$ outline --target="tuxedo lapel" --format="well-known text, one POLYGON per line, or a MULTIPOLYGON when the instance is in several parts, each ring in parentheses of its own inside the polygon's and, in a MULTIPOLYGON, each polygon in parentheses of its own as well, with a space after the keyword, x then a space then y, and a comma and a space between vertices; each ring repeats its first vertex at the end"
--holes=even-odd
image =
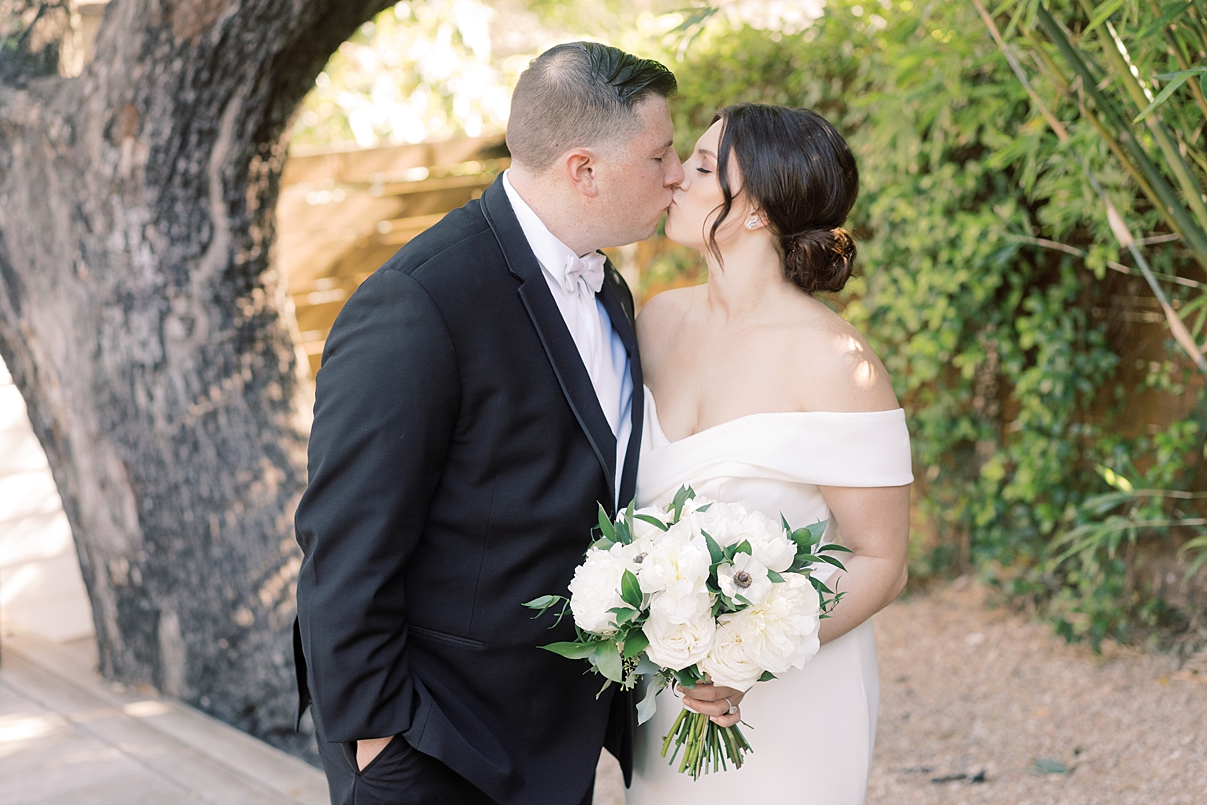
POLYGON ((628 310, 624 307, 614 283, 623 282, 609 261, 605 275, 606 279, 599 296, 617 334, 628 352, 630 373, 632 384, 631 431, 620 480, 620 505, 625 507, 634 496, 644 420, 644 392, 643 377, 635 332, 628 310))
MULTIPOLYGON (((594 387, 540 268, 506 196, 501 176, 482 195, 482 208, 499 244, 512 274, 521 280, 518 293, 531 319, 567 401, 591 445, 614 496, 615 488, 616 439, 600 406, 594 387)), ((610 498, 605 504, 610 511, 613 503, 610 498)))

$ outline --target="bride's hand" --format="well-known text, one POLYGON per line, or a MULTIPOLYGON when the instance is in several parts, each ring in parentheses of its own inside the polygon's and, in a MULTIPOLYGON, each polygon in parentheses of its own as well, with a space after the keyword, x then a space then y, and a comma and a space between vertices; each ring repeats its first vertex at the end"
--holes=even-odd
POLYGON ((713 685, 709 680, 691 688, 677 686, 678 691, 683 695, 684 704, 690 709, 710 716, 710 720, 722 727, 733 726, 741 720, 739 705, 745 694, 740 691, 726 687, 713 685))

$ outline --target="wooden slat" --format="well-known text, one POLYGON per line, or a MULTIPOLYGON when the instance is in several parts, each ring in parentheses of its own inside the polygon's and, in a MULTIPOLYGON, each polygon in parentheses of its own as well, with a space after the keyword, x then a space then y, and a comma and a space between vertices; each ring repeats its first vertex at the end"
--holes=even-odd
POLYGON ((361 150, 334 151, 329 148, 294 147, 282 173, 282 186, 300 183, 333 179, 338 182, 378 181, 377 176, 394 177, 409 169, 422 167, 430 169, 460 165, 466 162, 500 158, 506 156, 502 136, 491 137, 459 138, 441 142, 379 147, 361 150))

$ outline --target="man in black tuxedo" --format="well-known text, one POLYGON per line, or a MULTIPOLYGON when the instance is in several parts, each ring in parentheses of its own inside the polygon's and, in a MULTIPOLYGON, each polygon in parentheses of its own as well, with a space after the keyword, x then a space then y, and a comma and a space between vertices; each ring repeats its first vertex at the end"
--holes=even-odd
POLYGON ((312 696, 319 746, 335 803, 531 803, 573 805, 591 802, 594 767, 605 744, 630 776, 634 703, 612 687, 597 697, 601 678, 538 646, 574 637, 569 617, 551 631, 549 617, 533 621, 522 602, 565 589, 582 558, 600 502, 611 513, 633 498, 643 415, 642 377, 632 322, 632 298, 623 280, 596 250, 650 237, 683 176, 667 106, 676 81, 666 67, 599 44, 575 43, 554 48, 534 61, 516 85, 507 135, 513 166, 484 193, 402 248, 353 294, 331 330, 317 380, 307 488, 296 513, 297 535, 305 555, 299 579, 295 650, 303 708, 312 696))

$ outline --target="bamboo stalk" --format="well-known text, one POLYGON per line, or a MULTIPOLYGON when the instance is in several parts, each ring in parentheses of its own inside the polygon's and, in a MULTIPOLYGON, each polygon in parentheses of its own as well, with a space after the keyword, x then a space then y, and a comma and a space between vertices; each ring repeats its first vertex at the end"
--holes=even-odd
MULTIPOLYGON (((1133 258, 1162 308, 1174 338, 1200 370, 1207 376, 1207 360, 1165 295, 1131 232, 1109 197, 1087 164, 1076 151, 1072 151, 1091 186, 1106 208, 1108 222, 1118 241, 1131 252, 1133 258)), ((992 19, 979 0, 973 0, 995 39, 999 44, 1020 81, 1036 103, 1042 104, 1018 62, 1011 56, 992 19)), ((1061 41, 1071 49, 1070 45, 1041 3, 1037 8, 1040 20, 1047 30, 1051 26, 1059 37, 1056 45, 1061 48, 1061 41)), ((1087 91, 1097 91, 1086 67, 1074 54, 1070 62, 1087 81, 1086 86, 1087 91)), ((1062 126, 1054 130, 1061 142, 1068 142, 1069 136, 1062 126)), ((1054 119, 1054 115, 1047 111, 1044 117, 1054 119)))
MULTIPOLYGON (((1183 156, 1166 128, 1158 110, 1154 110, 1143 121, 1165 157, 1166 162, 1180 185, 1187 204, 1203 228, 1207 230, 1207 205, 1203 200, 1202 190, 1183 156)), ((1132 72, 1132 67, 1124 46, 1113 24, 1107 21, 1103 27, 1108 34, 1098 33, 1098 39, 1126 92, 1137 108, 1136 113, 1144 110, 1151 101, 1138 79, 1132 72)), ((1081 0, 1083 7, 1087 5, 1087 0, 1081 0)))
MULTIPOLYGON (((1022 235, 1008 235, 1010 239, 1061 252, 1084 259, 1090 255, 1087 251, 1073 246, 1048 239, 1022 235)), ((1157 279, 1195 289, 1202 289, 1207 288, 1207 283, 1202 283, 1174 275, 1152 272, 1157 279)), ((1134 276, 1144 276, 1139 270, 1114 261, 1106 261, 1107 267, 1116 272, 1134 276)))
POLYGON ((1180 199, 1121 118, 1113 105, 1098 88, 1094 76, 1045 7, 1041 3, 1037 9, 1037 19, 1070 66, 1081 76, 1084 90, 1093 100, 1103 114, 1113 119, 1118 138, 1132 155, 1133 159, 1147 177, 1164 208, 1178 221, 1178 230, 1202 267, 1207 271, 1207 236, 1188 212, 1180 199))

